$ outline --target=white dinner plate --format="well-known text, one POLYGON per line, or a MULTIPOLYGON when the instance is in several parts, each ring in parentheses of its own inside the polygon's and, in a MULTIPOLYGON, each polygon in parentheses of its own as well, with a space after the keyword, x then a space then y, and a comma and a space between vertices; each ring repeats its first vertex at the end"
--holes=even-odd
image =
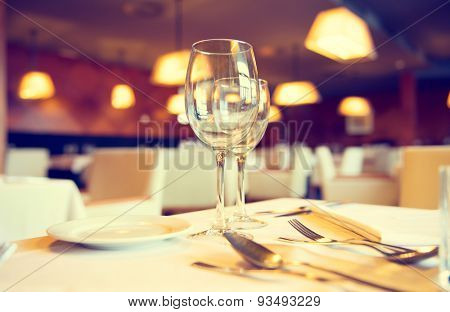
POLYGON ((133 215, 117 217, 113 216, 97 217, 74 220, 54 225, 47 229, 47 233, 52 237, 59 240, 76 243, 100 249, 114 249, 130 247, 175 237, 185 234, 191 225, 188 222, 182 219, 174 217, 133 215))

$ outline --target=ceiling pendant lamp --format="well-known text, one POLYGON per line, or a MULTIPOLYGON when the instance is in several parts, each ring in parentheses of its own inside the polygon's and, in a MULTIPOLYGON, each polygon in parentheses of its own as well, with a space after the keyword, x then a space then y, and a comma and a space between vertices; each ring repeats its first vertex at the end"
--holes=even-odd
POLYGON ((30 51, 31 66, 32 70, 26 72, 20 81, 18 89, 18 98, 25 100, 44 100, 53 97, 55 93, 55 89, 53 81, 51 77, 48 73, 41 71, 34 70, 37 64, 37 47, 36 40, 37 36, 37 32, 34 28, 30 33, 31 41, 31 53, 30 51))
POLYGON ((154 84, 158 85, 171 86, 177 86, 184 85, 187 69, 189 62, 190 54, 190 50, 180 50, 161 55, 155 62, 150 81, 154 84))
POLYGON ((372 114, 372 110, 370 102, 365 98, 361 97, 351 96, 352 97, 347 97, 343 99, 340 103, 338 110, 339 114, 348 117, 363 117, 368 116, 372 114))
POLYGON ((306 48, 314 52, 339 62, 364 58, 375 59, 376 55, 372 38, 369 28, 365 21, 345 7, 340 7, 320 12, 316 17, 306 38, 305 43, 306 48))
POLYGON ((291 106, 309 104, 317 103, 321 100, 321 96, 313 83, 308 81, 294 81, 290 82, 287 82, 277 85, 274 91, 272 99, 275 104, 282 106, 291 106))
POLYGON ((176 50, 162 55, 158 57, 153 67, 152 73, 150 77, 150 82, 157 85, 168 86, 179 86, 184 85, 190 56, 190 49, 181 49, 182 45, 182 0, 174 0, 175 4, 175 44, 176 50))
POLYGON ((135 95, 133 90, 129 85, 123 84, 118 84, 113 87, 111 94, 111 104, 113 108, 118 109, 127 109, 135 105, 135 95))
POLYGON ((54 85, 52 79, 48 73, 37 71, 28 71, 22 78, 19 84, 18 95, 20 99, 27 100, 42 100, 50 98, 54 96, 55 90, 54 85))
POLYGON ((277 106, 273 105, 270 106, 269 115, 269 123, 274 122, 280 121, 282 119, 282 115, 281 111, 277 106))

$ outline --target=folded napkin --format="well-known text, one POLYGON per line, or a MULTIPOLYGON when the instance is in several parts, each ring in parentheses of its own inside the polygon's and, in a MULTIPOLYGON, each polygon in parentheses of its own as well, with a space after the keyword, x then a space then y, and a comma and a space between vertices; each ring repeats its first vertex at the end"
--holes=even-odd
POLYGON ((372 240, 392 244, 408 246, 435 245, 439 244, 440 232, 439 215, 437 210, 429 210, 408 208, 376 206, 360 204, 347 204, 331 207, 324 206, 320 204, 312 207, 313 213, 309 215, 301 216, 300 219, 305 222, 305 226, 309 226, 320 234, 331 238, 340 239, 350 238, 354 237, 358 238, 365 237, 372 240))
MULTIPOLYGON (((342 239, 355 237, 358 238, 365 238, 374 241, 381 241, 381 236, 380 232, 376 229, 367 224, 360 222, 356 219, 353 219, 337 212, 333 211, 333 209, 326 207, 321 207, 315 205, 310 208, 313 212, 311 215, 313 220, 320 226, 321 224, 328 225, 327 228, 340 232, 343 231, 350 236, 345 235, 342 239)), ((320 235, 327 236, 322 234, 319 232, 320 235)))
POLYGON ((4 242, 0 242, 0 264, 8 259, 15 251, 17 247, 18 246, 14 243, 4 242))

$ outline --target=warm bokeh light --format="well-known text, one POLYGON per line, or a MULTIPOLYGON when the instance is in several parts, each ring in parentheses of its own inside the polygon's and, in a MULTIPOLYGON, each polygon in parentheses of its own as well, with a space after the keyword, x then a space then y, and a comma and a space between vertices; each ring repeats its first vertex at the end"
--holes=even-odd
POLYGON ((315 19, 307 36, 305 42, 305 47, 312 51, 337 61, 345 61, 353 59, 358 59, 367 57, 373 59, 376 57, 372 37, 369 29, 365 21, 344 7, 341 7, 320 12, 315 19))
POLYGON ((319 102, 322 99, 314 84, 308 81, 295 81, 293 82, 288 82, 279 84, 275 89, 272 99, 275 104, 283 106, 290 106, 306 104, 311 104, 319 102))
POLYGON ((183 125, 188 125, 189 123, 188 117, 187 117, 186 113, 182 113, 177 115, 177 119, 178 123, 179 123, 183 125))
POLYGON ((190 50, 181 50, 164 54, 159 57, 154 64, 152 74, 150 79, 152 83, 159 85, 172 86, 176 86, 183 85, 185 82, 187 69, 188 67, 190 55, 190 50))
POLYGON ((20 82, 18 92, 19 98, 26 100, 41 100, 50 98, 54 96, 55 90, 54 85, 52 79, 48 73, 36 71, 32 71, 26 73, 22 78, 20 82))
POLYGON ((126 109, 131 107, 134 106, 135 102, 135 95, 133 89, 129 86, 125 84, 118 84, 113 87, 111 94, 111 105, 116 109, 126 109))
MULTIPOLYGON (((187 70, 190 58, 190 50, 180 50, 161 55, 156 61, 153 67, 152 73, 150 78, 150 82, 157 85, 168 86, 183 86, 185 82, 187 70)), ((192 66, 195 68, 192 79, 193 81, 200 80, 205 80, 211 77, 212 73, 208 62, 206 58, 199 55, 196 58, 192 66)))
POLYGON ((281 120, 282 118, 282 114, 280 110, 277 106, 273 105, 270 106, 269 115, 269 122, 276 122, 281 120))
POLYGON ((448 108, 450 108, 450 90, 447 98, 447 104, 448 108))
POLYGON ((372 112, 371 104, 366 98, 360 97, 350 96, 352 97, 347 97, 343 99, 340 103, 338 110, 339 114, 345 116, 362 117, 370 115, 372 112))
POLYGON ((183 94, 174 94, 169 97, 167 103, 167 109, 170 113, 175 115, 184 114, 185 112, 185 95, 183 94))

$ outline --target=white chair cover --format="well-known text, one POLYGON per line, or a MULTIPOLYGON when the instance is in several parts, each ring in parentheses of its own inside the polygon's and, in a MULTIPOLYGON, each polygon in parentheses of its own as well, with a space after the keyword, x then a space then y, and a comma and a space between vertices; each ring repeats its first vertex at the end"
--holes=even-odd
POLYGON ((316 154, 318 162, 321 184, 322 196, 324 200, 331 201, 356 202, 368 204, 391 205, 396 205, 398 201, 398 186, 394 179, 383 177, 366 177, 362 176, 346 177, 337 177, 331 152, 327 146, 321 146, 316 149, 316 154))
POLYGON ((113 148, 109 149, 99 149, 94 152, 91 167, 89 168, 88 185, 88 193, 89 215, 116 215, 130 209, 129 205, 115 205, 115 207, 101 204, 103 202, 110 200, 114 200, 125 201, 131 198, 147 198, 142 203, 129 211, 132 214, 160 214, 162 209, 162 191, 164 187, 165 175, 162 164, 159 160, 158 150, 146 148, 113 148), (102 210, 92 210, 93 207, 98 208, 102 207, 102 210))
POLYGON ((336 169, 334 163, 332 154, 330 149, 326 146, 320 146, 316 148, 316 154, 318 165, 318 169, 319 173, 320 183, 324 183, 324 181, 333 179, 336 175, 336 169))
MULTIPOLYGON (((203 146, 189 144, 185 144, 176 149, 160 149, 164 159, 164 169, 166 173, 166 181, 162 197, 162 204, 164 209, 187 210, 196 210, 216 207, 217 202, 216 175, 217 174, 215 156, 212 150, 203 146)), ((235 205, 237 180, 235 158, 231 155, 226 159, 225 176, 225 205, 235 205)))
POLYGON ((361 174, 363 170, 364 152, 363 148, 359 147, 347 147, 344 151, 340 167, 340 174, 344 176, 356 176, 361 174))
POLYGON ((287 169, 275 169, 248 171, 248 188, 249 186, 248 196, 252 199, 261 200, 286 197, 304 197, 307 192, 307 176, 311 174, 310 164, 312 161, 311 152, 309 148, 301 146, 292 147, 290 158, 292 163, 287 169))
POLYGON ((50 163, 48 150, 43 148, 9 148, 7 152, 6 159, 6 166, 5 171, 6 175, 15 176, 20 176, 43 177, 47 176, 47 171, 50 163))

